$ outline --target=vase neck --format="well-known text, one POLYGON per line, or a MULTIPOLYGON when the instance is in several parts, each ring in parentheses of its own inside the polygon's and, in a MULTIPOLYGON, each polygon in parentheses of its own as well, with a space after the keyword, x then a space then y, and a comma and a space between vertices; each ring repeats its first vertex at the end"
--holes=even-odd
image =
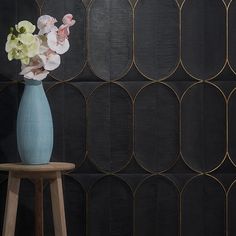
POLYGON ((35 86, 43 84, 42 83, 42 81, 35 80, 31 79, 25 79, 25 84, 27 85, 31 85, 35 86))

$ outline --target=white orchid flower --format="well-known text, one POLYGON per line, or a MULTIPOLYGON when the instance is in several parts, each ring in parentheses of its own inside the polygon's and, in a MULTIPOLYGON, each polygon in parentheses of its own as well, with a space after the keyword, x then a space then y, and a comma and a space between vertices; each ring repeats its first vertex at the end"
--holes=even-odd
POLYGON ((75 24, 75 20, 73 20, 73 15, 71 14, 66 14, 63 18, 62 20, 63 24, 71 26, 75 24))
POLYGON ((69 28, 73 25, 75 24, 75 20, 73 20, 73 15, 71 14, 67 14, 62 18, 63 23, 59 28, 57 31, 53 31, 48 34, 47 36, 47 40, 49 48, 59 54, 64 54, 69 49, 70 45, 68 40, 68 36, 70 33, 69 28))
POLYGON ((49 71, 43 70, 38 70, 38 72, 36 73, 31 71, 24 75, 24 78, 29 79, 37 80, 40 81, 46 78, 49 73, 49 71))
POLYGON ((36 29, 35 25, 34 25, 30 22, 26 20, 22 20, 24 21, 20 21, 17 25, 15 25, 16 30, 20 33, 28 33, 32 34, 35 30, 36 29))
POLYGON ((48 15, 42 15, 44 16, 39 17, 37 22, 37 26, 39 30, 39 33, 37 34, 41 35, 46 34, 52 31, 56 31, 59 29, 54 25, 57 21, 56 19, 48 15))
POLYGON ((19 22, 15 27, 11 27, 10 30, 5 47, 5 50, 8 54, 8 59, 11 60, 15 59, 21 61, 22 65, 22 70, 19 75, 23 75, 25 79, 41 80, 45 79, 49 73, 49 72, 58 68, 61 62, 60 54, 64 54, 69 49, 70 45, 68 39, 70 33, 69 28, 76 23, 75 22, 72 14, 66 14, 62 20, 63 24, 58 28, 54 25, 57 21, 56 19, 48 15, 44 15, 40 17, 37 22, 37 26, 39 29, 39 34, 32 34, 35 30, 35 26, 28 21, 24 20, 19 22))
POLYGON ((60 56, 57 54, 49 50, 49 52, 45 54, 40 54, 39 56, 42 61, 43 65, 43 66, 45 69, 46 70, 51 71, 59 67, 59 66, 61 62, 60 56))
POLYGON ((58 32, 50 32, 47 36, 47 41, 49 48, 59 54, 63 54, 68 51, 69 47, 70 47, 68 39, 63 37, 64 38, 60 38, 60 36, 56 33, 58 32))
POLYGON ((20 75, 23 75, 25 79, 41 80, 45 79, 49 73, 50 72, 44 69, 42 60, 37 56, 33 57, 35 58, 32 58, 29 64, 30 65, 26 65, 22 64, 22 72, 21 70, 20 75))
POLYGON ((67 36, 70 34, 69 28, 74 25, 76 21, 73 19, 73 15, 71 14, 66 14, 63 18, 62 20, 63 24, 59 29, 59 30, 62 29, 66 30, 67 36))

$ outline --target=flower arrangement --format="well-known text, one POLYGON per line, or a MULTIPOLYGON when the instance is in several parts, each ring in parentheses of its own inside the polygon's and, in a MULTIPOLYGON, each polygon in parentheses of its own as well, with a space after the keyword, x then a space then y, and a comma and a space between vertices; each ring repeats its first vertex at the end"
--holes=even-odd
POLYGON ((38 34, 33 34, 37 28, 32 23, 26 20, 20 21, 15 27, 11 27, 10 30, 5 47, 5 49, 8 54, 8 60, 16 59, 21 61, 21 70, 20 75, 22 75, 27 79, 40 80, 40 81, 46 78, 49 72, 55 69, 59 66, 61 62, 60 55, 68 51, 69 47, 70 47, 68 39, 70 32, 70 27, 74 25, 75 21, 72 14, 66 14, 62 20, 63 24, 59 28, 55 26, 56 19, 48 15, 44 15, 39 17, 37 22, 37 26, 39 30, 38 34))

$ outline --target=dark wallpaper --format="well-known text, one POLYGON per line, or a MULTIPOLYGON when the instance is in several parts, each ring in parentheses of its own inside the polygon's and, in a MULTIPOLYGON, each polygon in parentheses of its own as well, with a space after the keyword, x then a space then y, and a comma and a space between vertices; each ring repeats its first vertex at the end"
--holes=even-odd
MULTIPOLYGON (((71 30, 70 51, 63 56, 63 64, 44 81, 44 85, 53 115, 55 137, 52 161, 64 161, 77 163, 74 172, 66 173, 63 179, 68 232, 69 236, 236 236, 236 59, 236 0, 131 0, 40 0, 0 0, 0 162, 12 162, 19 161, 16 144, 16 121, 17 109, 24 86, 22 78, 18 74, 20 68, 18 62, 8 62, 4 47, 9 27, 19 21, 25 19, 35 22, 40 14, 49 14, 60 20, 64 14, 69 12, 73 14, 77 22, 71 30)), ((17 236, 34 236, 34 194, 33 183, 26 180, 22 182, 16 232, 17 236)), ((45 182, 45 236, 54 236, 52 219, 49 186, 45 182)), ((0 173, 0 223, 3 217, 7 180, 7 175, 0 173)))

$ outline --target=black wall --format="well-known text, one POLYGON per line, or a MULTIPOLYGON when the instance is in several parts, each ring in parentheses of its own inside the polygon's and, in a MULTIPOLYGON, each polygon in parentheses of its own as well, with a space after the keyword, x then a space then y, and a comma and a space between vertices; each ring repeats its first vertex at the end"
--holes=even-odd
MULTIPOLYGON (((15 125, 17 109, 23 89, 22 79, 18 75, 20 68, 16 62, 9 63, 4 50, 4 46, 9 27, 19 21, 25 19, 35 22, 40 14, 50 14, 60 20, 65 13, 69 12, 73 14, 77 22, 71 31, 71 47, 69 52, 63 56, 63 62, 60 68, 49 75, 44 84, 51 107, 54 121, 55 139, 52 161, 66 161, 76 163, 77 167, 75 171, 66 174, 64 178, 65 203, 69 236, 236 236, 236 230, 236 115, 236 0, 177 0, 131 0, 83 0, 48 0, 36 2, 35 0, 0 0, 0 162, 19 162, 16 145, 15 125)), ((33 184, 25 180, 22 184, 16 235, 34 236, 33 184)), ((45 235, 49 236, 53 235, 53 228, 48 184, 45 182, 45 235)), ((3 172, 0 176, 0 212, 3 217, 7 180, 3 172)))

